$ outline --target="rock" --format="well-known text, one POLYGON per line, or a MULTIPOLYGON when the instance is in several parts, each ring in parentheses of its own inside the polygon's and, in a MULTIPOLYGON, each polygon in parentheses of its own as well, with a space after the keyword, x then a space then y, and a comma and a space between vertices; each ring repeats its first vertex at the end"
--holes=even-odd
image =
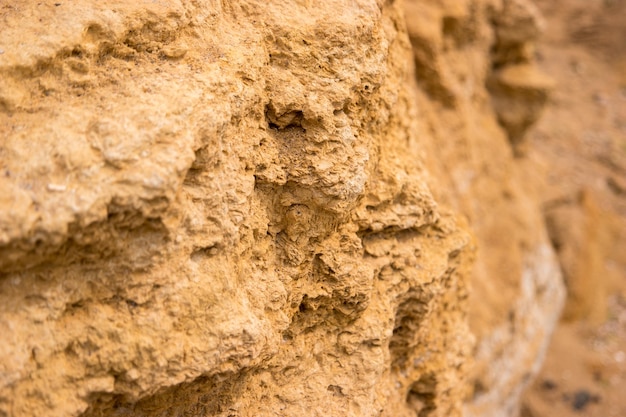
POLYGON ((553 80, 537 70, 535 66, 527 64, 508 65, 502 69, 495 71, 488 81, 488 86, 491 93, 494 107, 499 121, 505 129, 517 155, 522 157, 525 153, 522 142, 526 131, 537 121, 546 102, 553 85, 553 80))
POLYGON ((492 49, 492 75, 487 79, 487 84, 499 122, 506 131, 516 156, 525 156, 524 136, 529 127, 537 121, 546 103, 549 93, 553 87, 553 80, 539 71, 534 63, 535 57, 535 43, 546 24, 536 6, 530 0, 503 0, 501 9, 495 10, 495 44, 492 49))
POLYGON ((584 319, 600 324, 607 318, 607 297, 610 284, 609 279, 610 275, 603 260, 611 244, 609 236, 610 224, 607 220, 607 216, 603 213, 590 190, 586 189, 573 198, 554 201, 546 204, 546 219, 549 235, 557 252, 567 290, 567 298, 561 319, 568 321, 584 319))
MULTIPOLYGON (((469 321, 477 340, 470 380, 473 390, 465 404, 465 416, 515 416, 519 411, 519 401, 524 388, 538 370, 563 304, 564 292, 559 266, 546 231, 532 182, 516 157, 518 144, 502 129, 497 117, 499 100, 506 97, 507 105, 513 106, 526 124, 517 134, 523 137, 523 132, 538 115, 532 100, 525 100, 526 94, 532 97, 536 91, 547 93, 549 82, 532 70, 532 60, 518 67, 509 59, 504 67, 492 48, 502 42, 500 30, 514 2, 455 2, 463 9, 449 8, 443 3, 415 1, 407 3, 407 24, 414 51, 430 50, 436 79, 443 80, 454 99, 443 103, 434 96, 429 83, 422 78, 428 75, 419 69, 420 62, 416 62, 417 97, 420 120, 417 127, 428 166, 441 185, 431 187, 438 201, 464 214, 475 234, 477 251, 471 278, 469 321), (509 89, 500 93, 484 88, 499 70, 509 89), (439 25, 425 36, 422 22, 427 19, 433 20, 428 27, 439 25), (495 25, 491 23, 491 16, 500 16, 495 25)), ((533 37, 522 40, 528 47, 532 46, 533 37)))
POLYGON ((75 7, 28 1, 5 7, 0 18, 0 136, 0 330, 6 337, 0 348, 0 416, 64 416, 165 415, 266 416, 279 415, 412 416, 515 415, 520 393, 538 366, 561 305, 562 291, 557 261, 549 245, 539 208, 496 118, 485 84, 493 66, 490 45, 497 35, 490 14, 503 8, 491 1, 437 2, 408 1, 406 24, 401 3, 366 0, 353 2, 193 1, 135 3, 88 0, 75 7))
POLYGON ((599 398, 593 395, 586 390, 580 390, 574 393, 574 397, 572 401, 572 409, 576 411, 581 411, 585 409, 591 402, 598 402, 599 398))

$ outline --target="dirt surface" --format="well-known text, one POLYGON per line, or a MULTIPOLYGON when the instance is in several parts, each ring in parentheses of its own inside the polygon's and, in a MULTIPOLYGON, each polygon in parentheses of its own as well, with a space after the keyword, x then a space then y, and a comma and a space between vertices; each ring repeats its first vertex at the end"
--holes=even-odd
POLYGON ((622 417, 626 415, 626 400, 624 393, 626 382, 626 298, 620 294, 609 297, 609 317, 600 327, 584 323, 562 323, 557 329, 543 369, 527 394, 521 417, 532 417, 555 416, 622 417))
POLYGON ((546 18, 546 32, 536 51, 540 67, 555 78, 556 85, 543 117, 528 136, 528 154, 529 172, 545 176, 546 180, 542 195, 547 220, 553 242, 558 250, 568 289, 568 298, 561 323, 556 331, 542 371, 526 396, 522 414, 526 417, 604 416, 613 417, 626 416, 626 244, 626 2, 622 0, 610 1, 585 1, 569 0, 554 2, 545 0, 537 2, 546 18), (559 248, 560 241, 571 243, 559 248))

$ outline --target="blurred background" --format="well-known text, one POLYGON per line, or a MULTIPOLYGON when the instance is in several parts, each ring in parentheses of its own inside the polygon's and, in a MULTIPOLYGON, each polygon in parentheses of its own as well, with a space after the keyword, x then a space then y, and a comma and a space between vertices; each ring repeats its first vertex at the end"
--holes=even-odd
POLYGON ((522 413, 524 417, 568 416, 626 416, 626 272, 626 0, 535 0, 545 19, 545 32, 537 44, 536 59, 541 69, 555 79, 555 85, 542 116, 527 134, 526 162, 529 175, 537 175, 542 184, 541 197, 550 238, 557 251, 568 293, 564 311, 541 372, 525 397, 522 413))

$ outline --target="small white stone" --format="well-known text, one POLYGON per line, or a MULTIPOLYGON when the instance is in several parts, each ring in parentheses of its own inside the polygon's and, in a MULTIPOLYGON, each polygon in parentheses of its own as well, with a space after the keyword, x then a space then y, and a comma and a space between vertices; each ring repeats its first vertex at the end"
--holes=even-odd
POLYGON ((329 161, 325 160, 322 161, 321 161, 316 165, 316 169, 319 171, 323 171, 322 172, 327 170, 333 166, 333 163, 329 161))
POLYGON ((138 370, 134 368, 132 369, 130 369, 126 374, 128 378, 132 381, 134 381, 138 379, 140 375, 138 370))
POLYGON ((49 183, 47 186, 48 191, 54 191, 59 192, 66 191, 67 188, 66 185, 59 184, 55 184, 49 183))

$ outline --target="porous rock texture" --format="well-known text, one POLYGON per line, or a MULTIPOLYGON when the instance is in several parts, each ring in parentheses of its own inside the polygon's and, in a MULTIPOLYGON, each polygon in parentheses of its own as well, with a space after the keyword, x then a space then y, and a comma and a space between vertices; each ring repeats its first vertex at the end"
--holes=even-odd
POLYGON ((399 416, 516 415, 520 393, 537 367, 563 300, 560 276, 531 187, 515 158, 524 130, 535 120, 550 84, 533 70, 531 49, 537 20, 531 4, 521 0, 416 1, 334 0, 84 1, 26 1, 0 3, 0 333, 0 416, 399 416), (519 40, 504 30, 517 25, 529 31, 519 40))
POLYGON ((540 17, 532 3, 524 0, 496 1, 411 1, 407 2, 406 19, 414 53, 419 119, 418 132, 428 169, 440 182, 432 188, 437 201, 464 215, 468 220, 476 239, 477 252, 471 278, 469 322, 473 333, 477 338, 469 382, 474 387, 464 409, 467 416, 511 416, 517 414, 520 395, 539 367, 563 303, 564 293, 558 264, 549 241, 538 206, 534 176, 517 156, 524 154, 523 132, 538 115, 540 104, 548 94, 550 81, 535 68, 532 50, 541 25, 540 17))

